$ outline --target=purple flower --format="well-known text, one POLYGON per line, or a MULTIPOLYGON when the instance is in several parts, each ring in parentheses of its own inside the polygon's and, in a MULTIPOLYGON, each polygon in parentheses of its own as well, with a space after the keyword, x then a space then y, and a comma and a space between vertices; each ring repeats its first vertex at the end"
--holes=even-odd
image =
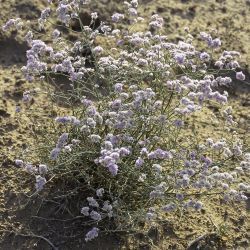
POLYGON ((166 115, 160 115, 157 120, 158 121, 160 122, 158 123, 163 125, 166 124, 167 120, 167 119, 166 115))
POLYGON ((202 156, 201 159, 201 160, 205 162, 206 166, 210 166, 212 164, 212 160, 208 157, 206 157, 202 156))
POLYGON ((17 113, 21 112, 21 107, 20 106, 16 106, 15 112, 17 113))
POLYGON ((134 8, 137 8, 138 6, 138 0, 131 0, 130 3, 134 8))
POLYGON ((117 175, 118 171, 118 165, 114 164, 115 163, 110 163, 108 166, 109 171, 113 176, 117 175))
POLYGON ((172 158, 172 154, 170 152, 162 150, 163 149, 158 149, 154 151, 153 151, 148 154, 148 158, 151 159, 170 159, 172 158))
POLYGON ((221 40, 219 38, 215 38, 217 39, 212 40, 211 47, 216 48, 217 48, 221 46, 221 40))
POLYGON ((118 45, 116 46, 122 46, 124 44, 124 40, 118 40, 116 44, 118 45))
POLYGON ((61 150, 61 149, 56 147, 56 148, 53 149, 50 154, 50 159, 52 160, 56 160, 61 150))
POLYGON ((194 205, 195 203, 196 202, 190 199, 191 200, 187 201, 184 205, 184 208, 188 209, 186 208, 192 208, 194 205))
POLYGON ((29 92, 25 92, 23 95, 22 101, 25 103, 27 103, 31 101, 32 99, 31 94, 30 96, 29 92))
POLYGON ((210 57, 208 53, 204 52, 203 51, 200 55, 200 59, 203 61, 209 61, 210 57))
POLYGON ((85 239, 86 242, 93 240, 94 238, 98 237, 99 231, 99 229, 95 227, 94 227, 86 234, 85 239))
POLYGON ((117 162, 120 158, 120 154, 118 152, 115 152, 111 153, 110 157, 116 161, 117 162))
POLYGON ((102 209, 107 212, 113 211, 112 210, 113 208, 109 201, 105 201, 102 209))
POLYGON ((246 195, 240 194, 239 196, 239 200, 243 201, 247 201, 249 199, 246 195))
POLYGON ((112 21, 117 23, 118 22, 122 19, 124 19, 124 15, 119 13, 114 13, 116 14, 113 14, 111 18, 112 18, 112 21))
POLYGON ((158 14, 154 14, 153 16, 152 14, 151 20, 149 24, 149 26, 153 28, 154 29, 161 29, 163 25, 164 21, 162 17, 161 18, 158 14))
POLYGON ((93 51, 94 54, 101 54, 103 52, 103 48, 100 46, 98 46, 94 48, 93 51))
POLYGON ((81 102, 85 107, 89 107, 94 103, 92 101, 86 98, 83 98, 81 101, 81 102))
POLYGON ((9 30, 15 26, 17 28, 21 27, 22 25, 21 18, 16 18, 18 19, 10 19, 5 23, 6 24, 2 26, 2 30, 5 32, 9 30))
POLYGON ((175 126, 178 127, 182 127, 184 124, 185 123, 181 120, 175 120, 174 123, 175 126))
POLYGON ((122 156, 126 156, 130 155, 131 151, 127 148, 123 147, 121 147, 119 151, 121 157, 122 156))
POLYGON ((69 14, 68 13, 71 7, 70 4, 68 4, 60 3, 58 8, 56 10, 58 17, 58 19, 62 22, 67 25, 69 22, 71 18, 69 14))
POLYGON ((182 194, 177 193, 176 195, 176 199, 181 200, 185 199, 184 198, 184 195, 182 194))
POLYGON ((243 72, 239 71, 241 72, 237 72, 236 75, 236 79, 243 81, 245 80, 245 76, 243 72))
POLYGON ((195 210, 200 210, 201 209, 203 204, 199 201, 195 202, 195 204, 193 206, 195 210))
POLYGON ((81 212, 84 216, 89 216, 89 212, 90 208, 88 207, 82 207, 81 212))
POLYGON ((33 174, 37 172, 37 168, 35 168, 32 164, 28 163, 26 164, 25 165, 25 169, 28 173, 33 174))
POLYGON ((140 157, 136 160, 135 165, 136 167, 140 167, 144 164, 144 160, 140 157))
POLYGON ((194 151, 190 153, 190 157, 193 161, 196 157, 196 151, 195 153, 194 151))
POLYGON ((128 9, 129 15, 133 16, 137 16, 137 10, 134 8, 130 8, 128 9))
POLYGON ((24 162, 22 160, 16 159, 15 162, 16 165, 21 167, 22 165, 23 167, 24 162))
POLYGON ((94 221, 99 221, 103 218, 101 216, 98 212, 94 211, 91 211, 90 215, 91 219, 96 220, 94 221))
POLYGON ((104 148, 108 150, 112 150, 113 149, 113 145, 111 141, 105 141, 104 144, 104 148))
POLYGON ((63 133, 59 138, 57 142, 57 144, 56 148, 62 148, 67 141, 68 139, 69 134, 67 133, 63 133))
POLYGON ((186 60, 186 55, 182 53, 178 53, 174 55, 174 58, 178 64, 184 64, 185 58, 186 60))
POLYGON ((48 169, 46 165, 42 164, 40 164, 38 168, 40 174, 43 175, 47 173, 48 171, 48 169))
POLYGON ((92 197, 88 197, 87 200, 89 202, 89 206, 95 207, 99 207, 99 205, 97 201, 92 197))
POLYGON ((207 42, 207 43, 210 47, 212 44, 212 39, 211 35, 206 33, 207 32, 201 32, 200 35, 201 39, 206 42, 207 42))
MULTIPOLYGON (((140 152, 140 155, 147 155, 148 153, 148 151, 146 147, 143 147, 140 152)), ((143 146, 147 143, 145 141, 141 141, 138 143, 140 146, 143 146)))
POLYGON ((67 116, 63 117, 56 117, 55 121, 59 123, 65 123, 63 124, 67 123, 70 123, 72 119, 70 116, 67 116))
POLYGON ((140 58, 137 63, 139 66, 147 66, 148 65, 148 61, 146 59, 140 58))
POLYGON ((46 179, 45 178, 40 176, 39 174, 37 177, 36 175, 36 182, 35 186, 37 191, 41 191, 46 183, 46 179))
POLYGON ((83 104, 87 107, 88 107, 86 111, 86 113, 87 115, 92 117, 98 114, 97 109, 96 111, 96 107, 92 106, 91 105, 90 100, 86 100, 86 98, 84 102, 83 100, 83 104))
POLYGON ((120 99, 118 99, 114 100, 114 101, 110 103, 110 105, 113 110, 118 110, 121 106, 122 103, 120 99))
POLYGON ((123 84, 121 83, 116 83, 114 86, 114 88, 117 93, 121 93, 123 88, 123 84))
POLYGON ((240 191, 241 190, 247 191, 249 188, 248 186, 243 183, 240 183, 238 186, 240 191))
POLYGON ((98 197, 102 197, 104 193, 104 189, 102 188, 96 190, 96 194, 98 197))
POLYGON ((40 19, 41 18, 43 20, 49 19, 48 18, 50 15, 51 9, 49 8, 44 9, 41 13, 40 19))
POLYGON ((215 66, 221 69, 223 68, 224 64, 223 62, 219 60, 220 61, 216 61, 215 64, 215 66))
POLYGON ((2 26, 2 30, 5 31, 6 31, 15 25, 15 19, 9 19, 6 23, 6 24, 2 26))
POLYGON ((57 29, 55 29, 52 34, 53 39, 58 39, 58 38, 60 35, 60 31, 57 29))

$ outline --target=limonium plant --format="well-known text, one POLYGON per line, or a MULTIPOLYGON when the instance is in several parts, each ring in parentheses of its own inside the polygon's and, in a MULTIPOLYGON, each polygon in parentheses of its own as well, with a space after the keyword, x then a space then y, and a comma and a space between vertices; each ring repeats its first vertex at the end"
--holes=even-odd
MULTIPOLYGON (((88 1, 80 0, 64 0, 53 2, 49 0, 49 7, 42 11, 38 22, 39 30, 46 31, 39 35, 33 30, 28 31, 25 38, 30 48, 27 52, 27 65, 21 69, 27 80, 49 79, 54 75, 62 75, 71 81, 70 90, 65 94, 72 101, 71 112, 66 116, 55 117, 54 121, 56 128, 54 132, 58 137, 47 156, 40 165, 33 165, 25 159, 16 160, 16 164, 34 176, 35 190, 42 195, 45 188, 49 189, 60 182, 71 182, 81 200, 78 211, 89 222, 90 230, 85 237, 86 241, 94 240, 101 231, 118 230, 136 230, 142 221, 151 224, 164 214, 184 210, 200 211, 204 205, 204 198, 216 197, 226 202, 246 200, 245 191, 249 190, 249 185, 240 182, 241 175, 249 174, 250 157, 234 130, 237 124, 233 119, 232 110, 228 103, 228 93, 220 86, 228 86, 232 80, 224 72, 234 71, 237 79, 244 81, 246 76, 240 71, 237 59, 240 55, 237 51, 224 51, 216 60, 212 52, 220 50, 221 40, 201 31, 200 38, 207 48, 204 52, 196 48, 193 36, 187 32, 186 37, 177 43, 169 42, 167 36, 161 33, 164 23, 163 18, 156 14, 151 17, 146 28, 140 31, 135 31, 140 24, 146 22, 138 13, 138 0, 125 2, 125 13, 114 13, 109 20, 97 26, 98 12, 90 13, 91 21, 88 26, 83 25, 81 15, 87 8, 88 1), (190 119, 194 113, 200 113, 211 103, 221 107, 221 124, 225 129, 227 135, 222 138, 207 138, 203 135, 200 140, 188 133, 190 119), (65 30, 73 33, 77 39, 73 42, 68 40, 65 30), (47 43, 41 38, 51 32, 51 42, 47 43), (80 30, 73 29, 73 23, 79 23, 80 30), (52 23, 57 18, 58 24, 52 23)), ((5 31, 22 27, 26 22, 18 18, 9 20, 3 27, 5 31)), ((29 102, 30 94, 28 90, 24 95, 24 101, 29 102)), ((70 192, 65 188, 65 197, 70 192)))

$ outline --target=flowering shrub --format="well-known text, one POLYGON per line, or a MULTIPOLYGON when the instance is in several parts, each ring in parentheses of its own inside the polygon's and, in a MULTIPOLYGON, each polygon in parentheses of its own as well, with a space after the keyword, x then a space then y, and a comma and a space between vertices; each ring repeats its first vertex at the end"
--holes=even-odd
MULTIPOLYGON (((208 198, 214 196, 222 199, 226 202, 247 200, 243 192, 249 190, 249 185, 236 181, 241 175, 249 173, 250 161, 250 154, 245 152, 242 142, 233 131, 233 127, 238 125, 233 119, 231 107, 227 107, 228 95, 226 91, 222 93, 218 91, 220 86, 229 85, 232 79, 224 75, 229 70, 237 71, 236 78, 245 81, 245 76, 239 69, 237 58, 240 53, 233 51, 224 51, 217 61, 212 60, 212 50, 218 50, 221 45, 221 40, 203 32, 199 36, 207 45, 207 51, 199 51, 193 44, 193 36, 187 33, 186 39, 177 43, 168 42, 167 36, 160 34, 164 19, 156 14, 151 17, 147 31, 134 32, 133 28, 137 23, 145 21, 138 14, 138 1, 125 2, 127 9, 125 14, 117 13, 113 14, 109 25, 102 22, 98 28, 93 28, 98 17, 97 13, 91 13, 91 22, 89 26, 83 26, 80 14, 87 1, 75 0, 63 0, 42 11, 38 21, 40 29, 44 29, 51 24, 50 17, 54 10, 59 21, 72 32, 76 33, 78 40, 74 42, 68 41, 62 31, 56 29, 52 31, 52 42, 48 43, 34 38, 33 32, 29 31, 25 38, 31 48, 27 52, 27 65, 22 68, 23 73, 30 82, 38 77, 50 79, 52 74, 61 74, 71 81, 71 91, 65 95, 78 104, 72 107, 73 112, 67 116, 54 118, 58 128, 55 132, 62 131, 50 152, 46 161, 38 166, 19 160, 15 162, 35 177, 35 189, 40 193, 47 185, 49 179, 53 186, 53 178, 65 183, 70 182, 82 199, 79 211, 93 227, 86 235, 86 241, 96 238, 100 230, 109 230, 111 226, 106 221, 110 220, 117 230, 125 230, 136 229, 141 221, 153 222, 163 213, 189 209, 197 211, 203 207, 203 197, 208 198), (216 103, 222 107, 222 124, 227 132, 226 138, 195 138, 188 133, 189 119, 194 113, 201 112, 206 105, 216 103), (72 31, 72 21, 79 21, 82 31, 72 31), (106 45, 102 47, 102 40, 106 45)), ((13 27, 21 28, 22 20, 14 19, 7 22, 2 28, 6 31, 13 27)), ((29 92, 25 92, 25 101, 29 101, 29 92)), ((69 192, 66 188, 65 195, 69 192)))

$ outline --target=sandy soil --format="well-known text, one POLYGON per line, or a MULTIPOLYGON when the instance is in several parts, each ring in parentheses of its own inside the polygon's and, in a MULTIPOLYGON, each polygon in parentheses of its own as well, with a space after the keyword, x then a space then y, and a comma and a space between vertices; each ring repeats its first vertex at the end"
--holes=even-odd
MULTIPOLYGON (((14 166, 13 162, 16 157, 16 152, 35 154, 31 149, 37 142, 37 134, 44 130, 44 125, 50 116, 54 116, 58 112, 66 112, 66 109, 55 104, 52 108, 42 91, 45 86, 41 82, 27 83, 20 72, 20 67, 26 63, 25 53, 27 46, 19 37, 15 38, 15 34, 8 36, 0 32, 0 167, 0 236, 0 249, 51 249, 48 243, 43 239, 29 234, 43 235, 59 246, 60 249, 89 249, 197 249, 196 242, 188 248, 189 244, 200 236, 205 236, 198 241, 203 243, 202 249, 249 249, 249 204, 222 206, 218 206, 213 200, 198 214, 187 213, 182 215, 164 217, 162 225, 152 225, 147 235, 138 235, 126 241, 114 236, 105 236, 93 243, 84 245, 84 233, 78 237, 66 238, 57 236, 57 232, 66 233, 61 228, 70 226, 65 222, 45 223, 30 217, 36 213, 40 216, 48 217, 55 212, 52 204, 47 204, 45 210, 40 208, 41 202, 28 203, 26 208, 22 210, 22 205, 30 200, 20 192, 29 190, 32 184, 24 173, 14 166), (23 91, 28 89, 40 89, 30 107, 25 107, 21 102, 23 91), (23 235, 17 236, 3 230, 12 231, 18 229, 23 235), (17 106, 21 106, 21 112, 15 112, 17 106), (150 246, 148 236, 156 246, 150 246)), ((250 5, 244 0, 151 0, 142 0, 140 11, 141 16, 148 16, 156 12, 163 16, 165 20, 164 29, 171 40, 181 39, 184 33, 184 27, 188 26, 192 34, 202 31, 208 31, 214 28, 223 42, 223 48, 229 50, 237 50, 242 53, 241 62, 246 73, 250 71, 250 5)), ((234 115, 239 124, 238 132, 249 144, 250 104, 250 86, 234 81, 231 88, 227 89, 232 96, 230 102, 235 111, 234 115)), ((0 0, 1 7, 0 12, 0 27, 9 17, 18 16, 34 21, 38 16, 46 1, 42 0, 0 0)), ((101 1, 93 1, 93 11, 97 6, 103 20, 113 12, 121 9, 120 1, 99 0, 101 1)), ((196 121, 201 133, 208 135, 221 130, 213 122, 209 122, 206 118, 198 115, 196 121)), ((217 107, 212 107, 207 112, 208 116, 217 107)), ((76 221, 74 225, 81 227, 80 222, 76 221)), ((48 83, 45 88, 52 88, 48 83)), ((250 82, 249 75, 246 81, 250 82)))

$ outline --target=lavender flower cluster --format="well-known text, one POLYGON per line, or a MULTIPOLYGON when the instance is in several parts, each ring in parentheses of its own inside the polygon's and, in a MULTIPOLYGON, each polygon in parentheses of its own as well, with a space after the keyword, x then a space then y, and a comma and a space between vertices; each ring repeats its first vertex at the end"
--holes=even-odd
MULTIPOLYGON (((74 115, 55 117, 55 123, 64 130, 51 150, 47 165, 52 165, 51 172, 59 165, 62 172, 64 163, 70 168, 70 159, 78 167, 78 171, 84 172, 86 177, 86 185, 93 194, 88 197, 80 209, 81 213, 97 225, 108 219, 124 224, 137 208, 147 221, 156 220, 158 214, 172 212, 178 209, 190 209, 198 211, 202 208, 204 202, 196 199, 197 195, 201 196, 212 195, 218 196, 226 202, 247 200, 245 192, 249 190, 250 185, 237 182, 243 174, 249 175, 250 165, 249 153, 244 152, 242 141, 235 135, 229 140, 225 138, 218 139, 208 138, 199 143, 188 143, 192 138, 186 138, 186 130, 188 126, 188 119, 197 111, 201 112, 208 103, 214 102, 224 108, 223 115, 226 126, 237 126, 233 119, 231 107, 227 107, 229 93, 216 90, 218 86, 229 85, 232 81, 230 77, 217 76, 219 71, 224 69, 235 70, 237 79, 245 81, 245 75, 240 71, 237 59, 240 53, 233 51, 224 51, 215 63, 216 75, 210 70, 211 54, 206 51, 199 51, 193 44, 193 36, 189 33, 185 40, 175 43, 169 42, 167 37, 160 32, 164 25, 164 20, 158 14, 152 15, 146 31, 134 32, 128 28, 119 29, 118 23, 128 18, 131 25, 144 20, 138 14, 138 0, 133 0, 125 3, 127 9, 124 14, 115 12, 111 18, 112 26, 102 22, 98 29, 93 30, 88 26, 81 26, 82 30, 79 34, 79 40, 73 43, 60 38, 61 34, 57 29, 53 30, 51 36, 53 40, 51 44, 36 39, 30 30, 25 38, 31 48, 27 52, 27 65, 21 69, 29 82, 50 72, 65 75, 72 83, 74 96, 79 96, 80 106, 74 108, 74 115), (88 65, 89 58, 83 53, 87 42, 82 40, 81 36, 87 39, 94 61, 92 66, 88 65), (98 44, 98 37, 103 37, 110 42, 105 48, 98 44), (94 98, 82 96, 86 88, 94 98), (102 82, 107 91, 104 95, 100 89, 102 82)), ((59 21, 70 28, 72 20, 80 18, 80 9, 88 3, 83 0, 63 0, 56 3, 43 11, 38 21, 41 29, 46 29, 46 24, 54 7, 59 21)), ((37 192, 45 188, 46 180, 50 175, 46 165, 34 166, 17 159, 16 164, 35 176, 37 192)), ((213 50, 219 50, 221 43, 220 38, 214 38, 209 34, 202 32, 199 37, 213 50)), ((85 240, 89 241, 97 237, 100 229, 95 227, 86 234, 85 240)), ((18 25, 21 20, 9 20, 3 28, 5 30, 18 25)), ((92 20, 97 19, 97 13, 91 13, 92 20)))
POLYGON ((37 191, 41 191, 44 187, 47 181, 45 177, 48 172, 48 169, 47 165, 43 164, 37 165, 39 166, 34 166, 33 164, 29 163, 24 163, 23 160, 21 160, 17 159, 16 161, 15 159, 15 164, 19 167, 23 168, 24 170, 30 174, 34 175, 36 181, 35 183, 35 187, 37 191))

